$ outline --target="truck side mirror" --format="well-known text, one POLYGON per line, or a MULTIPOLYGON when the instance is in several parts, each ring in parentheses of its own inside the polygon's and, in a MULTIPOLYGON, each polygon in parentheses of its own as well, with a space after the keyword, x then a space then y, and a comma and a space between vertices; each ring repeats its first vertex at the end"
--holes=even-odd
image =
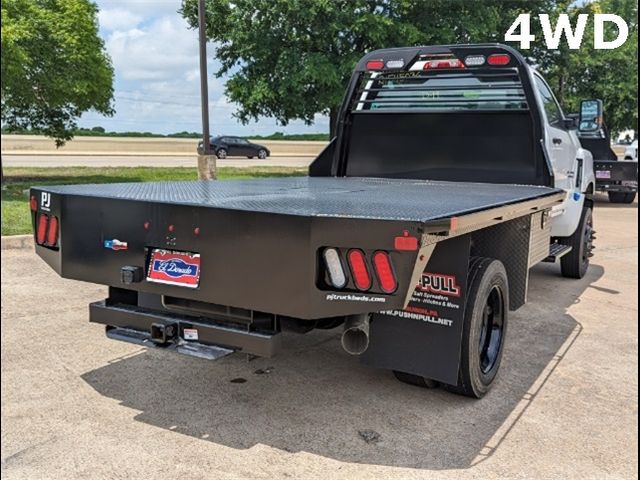
POLYGON ((582 132, 593 132, 597 131, 603 127, 603 102, 598 99, 594 99, 590 100, 585 100, 580 103, 579 125, 578 129, 582 132))

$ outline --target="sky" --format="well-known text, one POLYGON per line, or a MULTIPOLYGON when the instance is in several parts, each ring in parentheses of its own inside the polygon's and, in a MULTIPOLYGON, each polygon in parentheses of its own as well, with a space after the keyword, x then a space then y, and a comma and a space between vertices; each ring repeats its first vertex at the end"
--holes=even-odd
MULTIPOLYGON (((199 63, 197 31, 189 29, 187 23, 177 11, 181 4, 180 0, 98 0, 100 32, 115 69, 114 92, 116 114, 112 117, 105 117, 94 112, 86 112, 78 122, 81 127, 101 126, 110 131, 146 131, 165 134, 183 131, 201 131, 199 63)), ((328 118, 319 115, 314 125, 308 127, 301 121, 290 122, 286 127, 279 125, 273 118, 262 118, 245 126, 231 116, 235 108, 224 95, 224 78, 216 79, 213 74, 220 67, 214 56, 214 48, 210 43, 207 49, 208 67, 210 131, 212 135, 222 134, 239 135, 268 135, 277 131, 292 133, 328 132, 328 118)))

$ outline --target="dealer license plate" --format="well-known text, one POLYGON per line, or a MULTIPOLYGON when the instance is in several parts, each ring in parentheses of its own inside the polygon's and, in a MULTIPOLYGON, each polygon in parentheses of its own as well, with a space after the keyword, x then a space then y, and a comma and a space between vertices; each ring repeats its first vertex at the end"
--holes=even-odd
POLYGON ((191 288, 197 288, 199 284, 200 270, 201 266, 200 261, 200 254, 189 252, 182 252, 159 249, 153 249, 150 256, 147 277, 147 281, 191 288))
POLYGON ((611 171, 607 170, 603 171, 596 171, 595 173, 596 178, 601 179, 610 179, 611 177, 611 171))

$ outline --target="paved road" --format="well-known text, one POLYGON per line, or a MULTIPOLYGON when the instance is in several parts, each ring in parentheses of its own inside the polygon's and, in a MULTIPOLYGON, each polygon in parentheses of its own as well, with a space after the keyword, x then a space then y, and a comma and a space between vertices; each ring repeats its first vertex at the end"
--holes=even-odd
MULTIPOLYGON (((197 156, 129 156, 85 155, 3 155, 3 163, 5 167, 59 167, 80 166, 103 167, 131 167, 138 166, 161 167, 196 167, 197 156)), ((257 159, 237 158, 218 160, 218 166, 241 167, 266 166, 307 167, 314 158, 309 156, 289 157, 272 156, 264 160, 257 159)))
POLYGON ((596 210, 597 249, 589 275, 580 282, 561 278, 555 265, 540 265, 533 270, 528 304, 512 316, 501 374, 494 389, 480 402, 438 390, 424 390, 398 383, 389 372, 365 368, 341 350, 336 330, 286 338, 284 351, 275 358, 249 361, 240 354, 214 362, 168 355, 105 339, 102 327, 87 322, 87 302, 105 297, 105 288, 59 278, 29 250, 2 250, 2 477, 8 479, 60 478, 319 479, 476 479, 495 478, 628 479, 637 477, 638 365, 637 281, 638 273, 637 204, 621 207, 602 201, 596 210), (357 432, 371 429, 380 435, 377 442, 366 443, 357 432), (246 378, 246 383, 231 383, 236 378, 246 378), (256 372, 272 367, 268 375, 256 372))

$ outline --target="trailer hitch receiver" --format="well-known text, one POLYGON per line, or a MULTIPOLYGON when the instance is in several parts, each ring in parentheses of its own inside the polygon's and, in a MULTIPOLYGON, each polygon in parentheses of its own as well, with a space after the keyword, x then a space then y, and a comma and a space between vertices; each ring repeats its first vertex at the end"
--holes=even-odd
POLYGON ((151 328, 151 339, 154 343, 158 344, 163 345, 171 341, 176 337, 177 331, 177 325, 174 323, 152 323, 151 328))

